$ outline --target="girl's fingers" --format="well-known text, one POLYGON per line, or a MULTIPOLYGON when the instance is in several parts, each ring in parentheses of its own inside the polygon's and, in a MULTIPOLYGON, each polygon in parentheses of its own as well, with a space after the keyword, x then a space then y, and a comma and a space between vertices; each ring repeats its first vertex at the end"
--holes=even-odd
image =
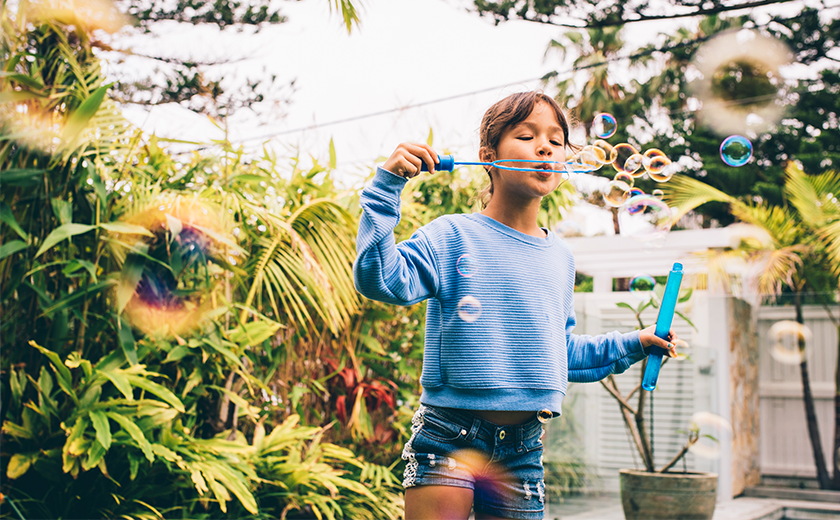
MULTIPOLYGON (((426 164, 427 168, 430 173, 434 173, 435 167, 437 163, 437 155, 431 147, 425 144, 412 144, 407 149, 416 157, 426 164)), ((419 165, 418 167, 418 173, 419 171, 419 165)))

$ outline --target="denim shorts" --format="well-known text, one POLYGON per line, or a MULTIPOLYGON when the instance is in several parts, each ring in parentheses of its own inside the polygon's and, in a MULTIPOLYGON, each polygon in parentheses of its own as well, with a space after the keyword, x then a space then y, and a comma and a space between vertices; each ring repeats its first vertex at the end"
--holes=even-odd
POLYGON ((527 520, 541 520, 544 514, 544 471, 542 461, 543 447, 541 437, 544 429, 536 416, 524 424, 500 426, 462 410, 421 405, 412 420, 412 436, 403 449, 402 458, 407 461, 403 484, 404 488, 427 485, 441 485, 468 488, 474 490, 474 508, 476 512, 507 518, 527 520))

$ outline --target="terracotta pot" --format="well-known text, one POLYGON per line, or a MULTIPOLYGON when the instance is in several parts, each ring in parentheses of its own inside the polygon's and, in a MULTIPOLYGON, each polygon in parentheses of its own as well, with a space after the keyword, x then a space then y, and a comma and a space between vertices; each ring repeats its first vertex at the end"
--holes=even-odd
POLYGON ((715 511, 718 475, 713 473, 694 472, 680 473, 649 473, 644 471, 624 469, 620 471, 620 490, 623 508, 626 520, 711 520, 715 511))

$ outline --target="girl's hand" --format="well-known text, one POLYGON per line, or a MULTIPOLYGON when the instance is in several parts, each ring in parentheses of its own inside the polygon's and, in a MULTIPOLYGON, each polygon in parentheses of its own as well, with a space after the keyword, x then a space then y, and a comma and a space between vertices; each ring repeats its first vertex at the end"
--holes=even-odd
POLYGON ((395 174, 409 179, 414 177, 420 173, 422 164, 425 163, 430 173, 433 173, 435 165, 438 161, 438 154, 429 146, 425 144, 411 143, 401 143, 383 165, 383 169, 395 174))
POLYGON ((672 341, 678 338, 677 337, 672 328, 669 332, 667 341, 660 338, 655 335, 655 324, 640 331, 640 340, 644 348, 647 348, 651 346, 657 346, 667 350, 668 357, 677 358, 676 348, 672 341))

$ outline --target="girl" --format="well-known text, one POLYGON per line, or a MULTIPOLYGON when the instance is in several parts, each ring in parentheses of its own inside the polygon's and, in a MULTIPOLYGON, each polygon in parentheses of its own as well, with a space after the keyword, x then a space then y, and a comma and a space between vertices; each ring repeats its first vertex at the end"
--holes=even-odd
POLYGON ((614 332, 594 337, 571 334, 575 324, 573 296, 575 263, 567 244, 536 223, 541 199, 560 185, 570 126, 561 108, 551 97, 539 92, 515 93, 492 106, 483 117, 480 130, 480 159, 484 162, 506 159, 546 161, 537 172, 518 172, 488 167, 490 183, 481 213, 442 216, 414 233, 410 239, 396 245, 393 232, 400 218, 400 194, 408 179, 417 175, 424 164, 432 173, 439 156, 426 144, 401 143, 361 193, 361 217, 354 274, 357 289, 368 298, 405 306, 428 299, 421 404, 413 419, 412 436, 404 447, 406 520, 467 519, 473 506, 477 519, 542 519, 545 509, 540 418, 560 415, 568 381, 591 382, 622 372, 645 357, 649 346, 658 345, 676 357, 674 345, 655 336, 653 327, 625 334, 614 332))

